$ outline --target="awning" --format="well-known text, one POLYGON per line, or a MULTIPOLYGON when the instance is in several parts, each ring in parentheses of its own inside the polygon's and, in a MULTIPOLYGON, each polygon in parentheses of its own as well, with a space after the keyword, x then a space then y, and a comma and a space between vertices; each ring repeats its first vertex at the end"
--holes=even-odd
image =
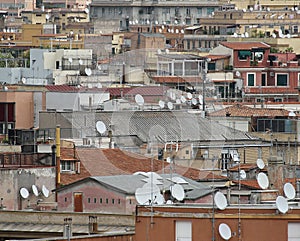
POLYGON ((241 56, 251 56, 251 51, 247 50, 240 50, 239 52, 238 50, 238 54, 239 58, 241 56))

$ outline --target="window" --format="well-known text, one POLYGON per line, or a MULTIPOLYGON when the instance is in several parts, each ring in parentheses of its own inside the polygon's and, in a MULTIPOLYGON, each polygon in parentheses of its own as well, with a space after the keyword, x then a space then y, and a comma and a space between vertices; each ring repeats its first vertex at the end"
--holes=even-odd
POLYGON ((192 241, 192 222, 188 221, 176 221, 176 236, 175 240, 184 241, 192 241))
POLYGON ((61 161, 61 171, 74 171, 74 164, 75 166, 74 162, 68 161, 61 161))
POLYGON ((251 74, 247 74, 247 86, 255 86, 255 74, 253 73, 249 73, 251 74))
POLYGON ((247 60, 248 57, 251 56, 251 52, 247 50, 241 50, 239 51, 238 52, 238 56, 239 60, 247 60))
POLYGON ((89 199, 88 197, 88 203, 92 202, 91 201, 90 197, 89 199))
POLYGON ((65 197, 64 201, 67 202, 67 197, 65 197))
POLYGON ((108 204, 108 198, 106 198, 106 204, 108 204))
POLYGON ((189 150, 186 150, 186 155, 188 155, 189 154, 189 150))
POLYGON ((94 198, 94 203, 97 203, 97 198, 94 198))
POLYGON ((112 198, 112 204, 116 203, 115 202, 114 198, 113 200, 112 198))
POLYGON ((261 78, 261 86, 266 86, 266 85, 267 81, 266 83, 267 74, 266 73, 262 73, 261 78))
POLYGON ((103 201, 101 197, 99 200, 100 205, 101 204, 102 204, 103 201))
POLYGON ((300 222, 296 223, 292 222, 294 223, 288 223, 288 240, 291 241, 295 241, 300 239, 300 222))
POLYGON ((118 200, 118 204, 122 203, 121 202, 119 198, 118 200))
POLYGON ((277 74, 276 76, 277 86, 288 86, 288 75, 286 74, 277 74))

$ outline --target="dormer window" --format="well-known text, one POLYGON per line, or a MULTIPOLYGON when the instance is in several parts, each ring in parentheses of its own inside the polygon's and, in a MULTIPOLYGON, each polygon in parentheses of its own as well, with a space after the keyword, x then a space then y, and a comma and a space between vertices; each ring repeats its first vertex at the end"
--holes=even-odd
POLYGON ((247 60, 248 57, 251 56, 251 52, 248 50, 241 50, 239 51, 238 52, 238 56, 239 60, 247 60))

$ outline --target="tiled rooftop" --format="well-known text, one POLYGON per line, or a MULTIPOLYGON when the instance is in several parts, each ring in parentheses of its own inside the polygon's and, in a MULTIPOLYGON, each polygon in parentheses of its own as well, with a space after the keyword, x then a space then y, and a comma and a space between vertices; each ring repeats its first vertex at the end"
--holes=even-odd
POLYGON ((221 42, 220 44, 231 49, 238 50, 250 50, 255 48, 259 48, 268 49, 271 47, 265 43, 261 42, 221 42))

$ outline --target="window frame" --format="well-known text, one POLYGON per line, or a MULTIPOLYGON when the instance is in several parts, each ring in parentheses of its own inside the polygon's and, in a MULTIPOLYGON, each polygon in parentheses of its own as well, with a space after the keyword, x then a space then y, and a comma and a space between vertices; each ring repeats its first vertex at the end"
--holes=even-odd
POLYGON ((256 73, 247 73, 247 87, 255 87, 256 85, 256 73), (252 75, 253 75, 253 85, 249 85, 249 76, 252 75))

